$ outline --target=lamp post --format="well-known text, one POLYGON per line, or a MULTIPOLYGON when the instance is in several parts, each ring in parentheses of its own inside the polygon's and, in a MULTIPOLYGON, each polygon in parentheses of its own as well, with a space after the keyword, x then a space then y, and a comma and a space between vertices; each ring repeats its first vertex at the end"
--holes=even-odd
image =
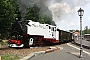
POLYGON ((80 56, 78 57, 82 58, 82 17, 84 13, 84 10, 80 8, 78 11, 78 15, 80 16, 80 56))

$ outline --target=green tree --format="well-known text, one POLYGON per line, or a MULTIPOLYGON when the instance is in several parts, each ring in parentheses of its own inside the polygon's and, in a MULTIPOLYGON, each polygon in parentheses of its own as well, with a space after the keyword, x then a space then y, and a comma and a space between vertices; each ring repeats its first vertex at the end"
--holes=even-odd
POLYGON ((88 34, 88 26, 85 26, 84 34, 88 34))
POLYGON ((55 22, 51 20, 53 19, 46 15, 41 15, 40 18, 39 22, 42 23, 48 24, 56 26, 55 22))
POLYGON ((14 20, 15 16, 14 15, 16 7, 17 4, 15 3, 17 3, 16 0, 0 0, 0 34, 1 36, 0 37, 4 37, 4 39, 7 35, 8 33, 9 35, 11 24, 14 20))
POLYGON ((39 13, 40 9, 35 3, 33 7, 29 7, 27 10, 26 17, 25 15, 26 20, 30 20, 37 21, 39 20, 39 13))
POLYGON ((85 25, 84 31, 83 29, 83 34, 90 34, 90 30, 87 25, 86 27, 85 25))
POLYGON ((68 31, 72 33, 76 31, 72 29, 73 30, 70 30, 68 31))

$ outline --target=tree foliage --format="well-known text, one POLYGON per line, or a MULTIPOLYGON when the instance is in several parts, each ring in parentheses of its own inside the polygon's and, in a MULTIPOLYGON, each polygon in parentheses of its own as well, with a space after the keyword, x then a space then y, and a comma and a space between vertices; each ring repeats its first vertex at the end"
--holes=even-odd
POLYGON ((40 8, 36 6, 38 5, 34 4, 34 6, 32 7, 27 8, 27 12, 25 18, 27 19, 25 20, 29 20, 38 21, 39 19, 39 14, 40 8))
POLYGON ((90 28, 87 27, 89 26, 85 26, 84 31, 83 29, 83 34, 90 34, 90 28))
POLYGON ((15 15, 14 17, 14 15, 17 4, 15 3, 17 3, 16 0, 0 0, 0 34, 1 36, 0 37, 4 37, 8 34, 9 34, 10 29, 11 25, 11 24, 14 20, 15 15))
POLYGON ((42 23, 48 24, 56 26, 55 22, 51 20, 53 19, 46 15, 41 15, 39 19, 39 22, 42 23))

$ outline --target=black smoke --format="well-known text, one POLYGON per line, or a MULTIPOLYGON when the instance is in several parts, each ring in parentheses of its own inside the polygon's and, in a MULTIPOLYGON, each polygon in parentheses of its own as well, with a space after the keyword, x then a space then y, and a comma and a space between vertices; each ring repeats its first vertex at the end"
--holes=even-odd
POLYGON ((19 10, 21 13, 22 19, 24 17, 26 13, 26 9, 29 7, 33 7, 35 3, 40 9, 40 12, 39 12, 42 16, 42 14, 47 15, 51 17, 52 17, 51 11, 48 9, 48 7, 50 4, 49 5, 50 1, 53 1, 51 0, 18 0, 19 4, 19 10))

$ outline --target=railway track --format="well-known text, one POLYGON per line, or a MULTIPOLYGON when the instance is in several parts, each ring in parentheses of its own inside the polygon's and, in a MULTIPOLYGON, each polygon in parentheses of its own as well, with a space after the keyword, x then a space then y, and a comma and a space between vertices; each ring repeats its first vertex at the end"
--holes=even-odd
MULTIPOLYGON (((90 45, 87 45, 90 43, 89 40, 87 44, 83 42, 85 40, 82 40, 83 44, 82 42, 82 47, 88 49, 90 49, 90 45)), ((74 42, 71 42, 74 44, 78 46, 80 46, 80 42, 78 41, 74 42)))

